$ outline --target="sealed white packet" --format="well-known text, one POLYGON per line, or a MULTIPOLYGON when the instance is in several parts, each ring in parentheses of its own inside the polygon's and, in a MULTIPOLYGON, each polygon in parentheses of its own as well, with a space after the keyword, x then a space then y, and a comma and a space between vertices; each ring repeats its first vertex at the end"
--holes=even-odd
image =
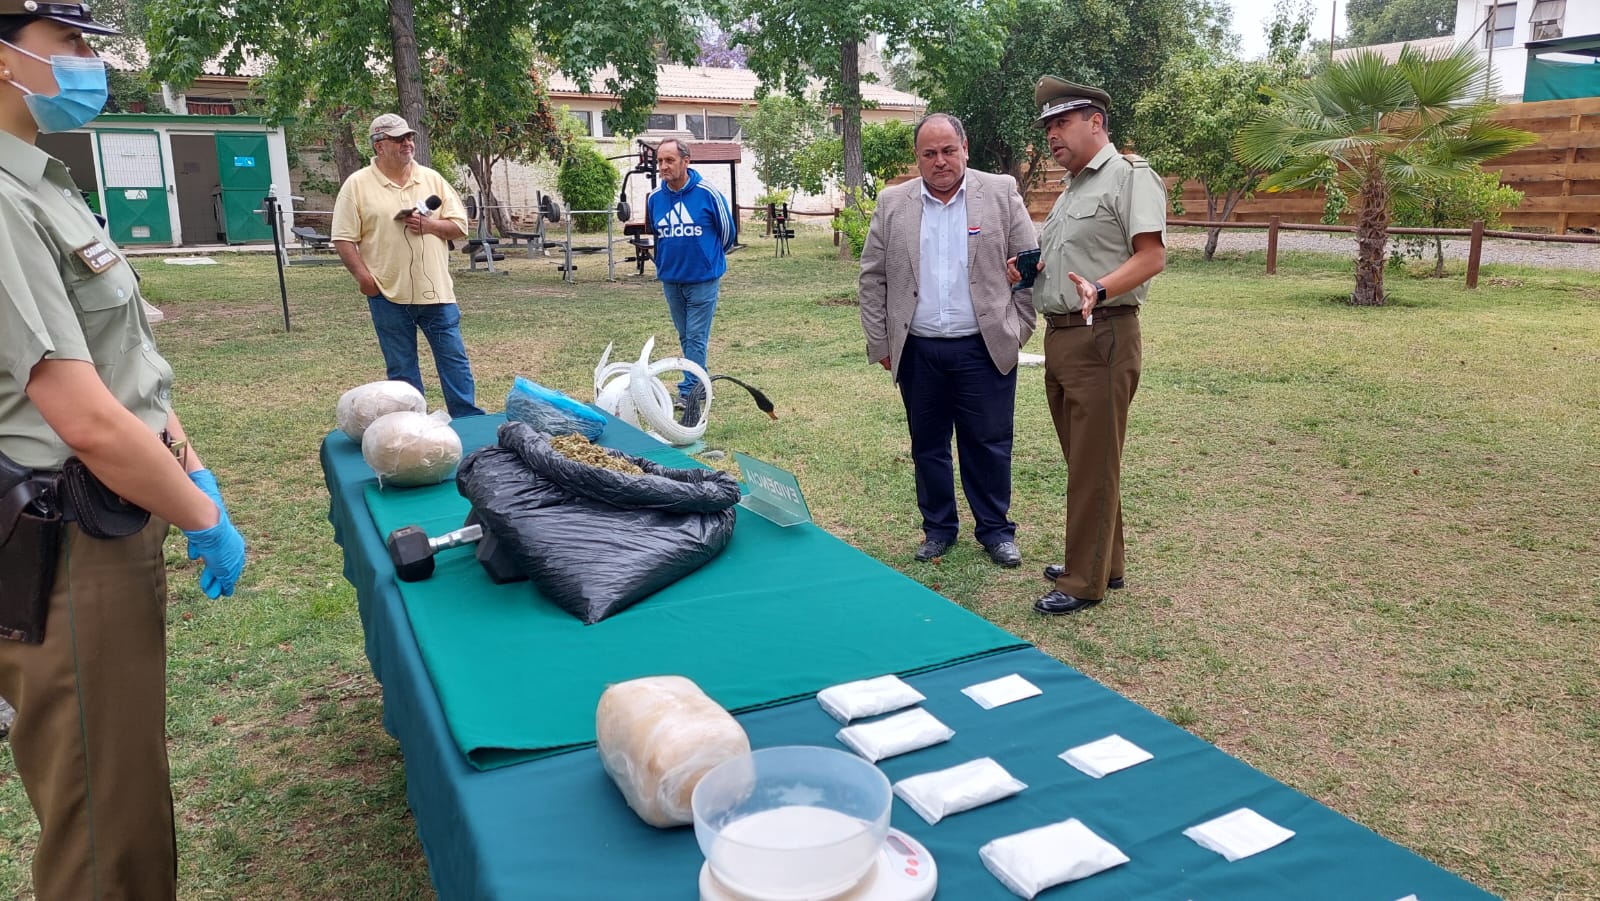
POLYGON ((894 783, 892 790, 930 825, 938 823, 943 817, 955 814, 1014 795, 1028 787, 992 758, 982 758, 942 770, 912 776, 894 783))
POLYGON ((912 706, 925 700, 925 696, 894 674, 840 684, 824 689, 818 693, 817 700, 824 710, 841 723, 846 724, 855 719, 873 716, 912 706))
POLYGON ((1014 673, 1007 676, 963 688, 962 692, 986 710, 1042 694, 1042 690, 1019 674, 1014 673))
POLYGON ((992 840, 980 849, 980 856, 987 868, 1011 891, 1021 897, 1030 899, 1051 886, 1088 877, 1128 862, 1129 857, 1074 818, 1057 823, 992 840))
POLYGON ((846 727, 838 732, 835 737, 865 759, 872 762, 945 742, 954 735, 954 731, 923 709, 918 708, 878 721, 846 727))

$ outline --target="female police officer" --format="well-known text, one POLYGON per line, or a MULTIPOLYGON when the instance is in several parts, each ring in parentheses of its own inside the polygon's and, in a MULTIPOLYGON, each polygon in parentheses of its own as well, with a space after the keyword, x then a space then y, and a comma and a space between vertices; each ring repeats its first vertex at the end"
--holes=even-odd
POLYGON ((185 531, 190 559, 203 559, 200 583, 210 597, 231 593, 244 564, 244 542, 226 514, 215 479, 189 446, 170 402, 171 368, 156 352, 133 270, 84 202, 62 163, 35 147, 37 134, 79 128, 99 113, 106 99, 106 69, 84 40, 84 32, 117 33, 92 19, 86 5, 38 0, 0 0, 0 454, 49 478, 56 470, 79 473, 78 491, 61 490, 67 512, 56 553, 24 571, 1 544, 0 614, 28 619, 19 585, 40 584, 36 570, 55 566, 50 588, 37 592, 43 637, 0 628, 0 651, 0 691, 18 710, 10 739, 16 767, 42 828, 32 869, 37 899, 170 899, 176 895, 176 858, 165 737, 165 580, 162 545, 170 523, 185 531), (148 524, 118 537, 92 537, 128 520, 129 504, 149 512, 148 524))

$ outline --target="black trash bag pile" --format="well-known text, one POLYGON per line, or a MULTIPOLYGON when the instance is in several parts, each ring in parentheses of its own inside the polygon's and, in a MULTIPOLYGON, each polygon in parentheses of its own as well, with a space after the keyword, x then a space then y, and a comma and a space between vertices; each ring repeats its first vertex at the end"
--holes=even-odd
POLYGON ((639 466, 646 474, 630 475, 571 460, 552 449, 548 437, 522 422, 508 422, 499 428, 498 446, 487 446, 467 456, 458 469, 456 486, 543 594, 588 625, 614 614, 699 568, 723 550, 732 536, 740 490, 737 481, 726 473, 700 469, 668 469, 651 461, 607 450, 639 466))

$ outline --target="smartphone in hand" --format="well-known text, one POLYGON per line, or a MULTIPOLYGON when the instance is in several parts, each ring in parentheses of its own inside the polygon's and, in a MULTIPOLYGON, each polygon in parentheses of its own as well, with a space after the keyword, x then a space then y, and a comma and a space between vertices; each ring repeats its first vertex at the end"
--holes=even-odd
POLYGON ((1034 285, 1041 251, 1037 249, 1019 252, 1016 258, 1016 267, 1021 276, 1020 280, 1012 287, 1013 292, 1030 288, 1034 285))

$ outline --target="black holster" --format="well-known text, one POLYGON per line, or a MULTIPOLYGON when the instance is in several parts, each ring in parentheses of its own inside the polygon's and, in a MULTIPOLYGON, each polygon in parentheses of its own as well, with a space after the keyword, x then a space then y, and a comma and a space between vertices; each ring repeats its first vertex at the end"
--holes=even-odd
POLYGON ((37 644, 43 642, 50 595, 53 586, 64 518, 59 499, 59 477, 52 473, 37 473, 17 465, 0 453, 0 638, 37 644))

